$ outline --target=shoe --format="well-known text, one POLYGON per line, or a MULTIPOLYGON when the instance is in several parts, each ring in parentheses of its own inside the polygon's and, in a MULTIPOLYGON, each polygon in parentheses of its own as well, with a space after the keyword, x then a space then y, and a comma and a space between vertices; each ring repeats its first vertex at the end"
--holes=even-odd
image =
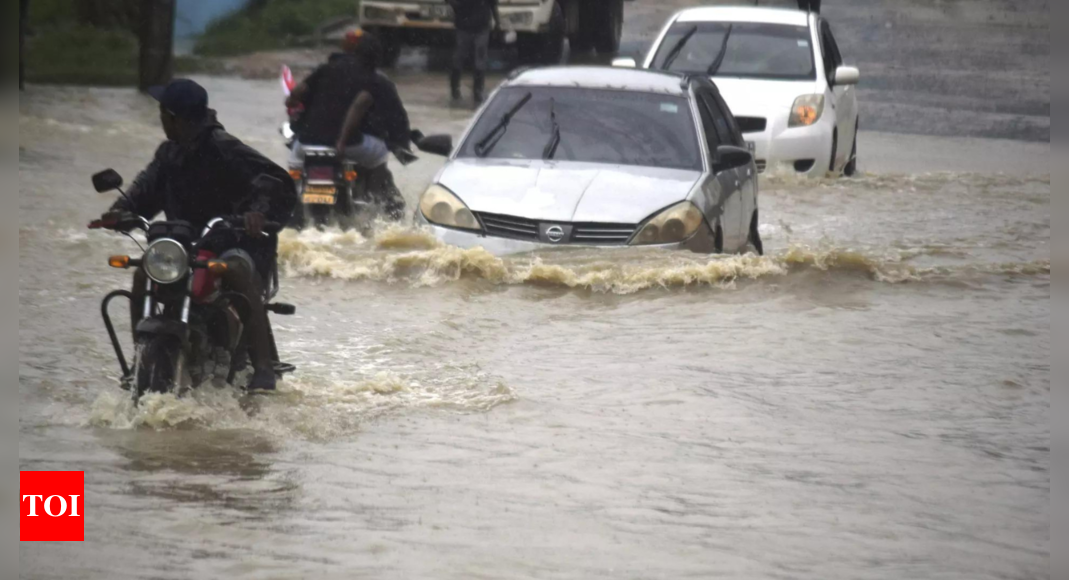
POLYGON ((463 98, 462 94, 459 89, 454 89, 451 93, 451 102, 456 103, 462 102, 463 98))
POLYGON ((479 107, 482 106, 485 101, 485 97, 481 94, 476 94, 474 97, 474 103, 475 107, 479 107))
POLYGON ((275 391, 277 386, 277 378, 273 369, 258 369, 254 374, 247 387, 247 391, 275 391))

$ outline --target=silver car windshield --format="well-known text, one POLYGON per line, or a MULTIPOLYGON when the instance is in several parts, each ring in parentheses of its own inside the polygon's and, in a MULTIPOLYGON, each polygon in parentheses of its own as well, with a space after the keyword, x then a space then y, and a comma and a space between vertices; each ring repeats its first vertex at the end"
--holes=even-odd
POLYGON ((500 90, 461 147, 459 157, 529 160, 544 160, 550 150, 552 160, 699 170, 703 167, 693 117, 687 99, 677 96, 612 90, 548 87, 542 88, 513 87, 500 90), (514 114, 500 138, 495 135, 492 147, 478 147, 500 125, 501 119, 514 109, 514 114), (530 94, 530 100, 520 108, 515 107, 530 94))
POLYGON ((779 80, 816 80, 816 73, 814 55, 810 31, 807 27, 775 24, 706 22, 702 23, 676 23, 667 33, 652 63, 654 69, 714 76, 779 80), (677 46, 686 38, 682 47, 677 46), (674 48, 678 54, 673 55, 674 48))

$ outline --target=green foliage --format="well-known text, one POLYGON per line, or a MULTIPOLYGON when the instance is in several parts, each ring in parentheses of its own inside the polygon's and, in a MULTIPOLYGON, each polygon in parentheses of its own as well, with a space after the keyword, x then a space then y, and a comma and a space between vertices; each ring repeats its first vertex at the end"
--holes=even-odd
POLYGON ((132 85, 137 83, 138 43, 136 36, 126 30, 108 30, 75 24, 68 24, 37 30, 35 36, 27 40, 27 80, 31 82, 106 85, 132 85))
POLYGON ((313 36, 318 26, 332 19, 356 14, 358 0, 262 0, 252 3, 248 8, 212 23, 196 44, 195 52, 202 55, 225 56, 295 46, 313 36))

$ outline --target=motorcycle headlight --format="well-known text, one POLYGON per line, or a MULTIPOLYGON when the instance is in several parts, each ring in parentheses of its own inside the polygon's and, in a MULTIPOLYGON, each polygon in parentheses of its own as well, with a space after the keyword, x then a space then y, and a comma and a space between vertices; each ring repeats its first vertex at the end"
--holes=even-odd
POLYGON ((188 274, 190 266, 187 252, 178 241, 164 238, 153 242, 146 251, 142 261, 144 270, 149 278, 160 284, 170 284, 181 280, 188 274))
POLYGON ((646 245, 679 243, 685 241, 694 235, 704 222, 704 217, 699 209, 690 202, 684 202, 664 210, 646 223, 632 241, 632 245, 646 245))
POLYGON ((481 227, 475 216, 457 196, 445 188, 439 185, 432 185, 422 196, 420 202, 420 210, 423 216, 430 222, 437 225, 468 230, 481 231, 481 227))
POLYGON ((825 99, 824 95, 816 94, 799 96, 793 104, 789 121, 789 128, 811 126, 820 120, 824 111, 825 105, 825 99))

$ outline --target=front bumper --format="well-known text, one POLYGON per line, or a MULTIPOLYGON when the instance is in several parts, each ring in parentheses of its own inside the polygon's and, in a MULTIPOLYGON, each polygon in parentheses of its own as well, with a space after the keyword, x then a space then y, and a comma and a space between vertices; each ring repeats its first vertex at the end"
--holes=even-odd
MULTIPOLYGON (((453 29, 452 16, 444 3, 412 2, 393 2, 366 0, 361 3, 359 18, 361 26, 417 29, 446 30, 453 29)), ((538 33, 545 30, 551 18, 553 3, 535 0, 521 4, 500 4, 499 10, 505 28, 520 32, 538 33)))
POLYGON ((817 123, 808 127, 787 128, 787 117, 779 119, 770 119, 764 132, 756 133, 747 133, 742 136, 749 143, 753 143, 755 150, 755 158, 761 171, 767 173, 791 173, 807 177, 823 177, 828 173, 831 161, 831 152, 835 126, 834 118, 826 113, 817 123))
POLYGON ((506 238, 488 236, 482 233, 452 229, 431 224, 417 210, 416 224, 428 230, 442 243, 464 249, 481 248, 498 257, 545 251, 554 251, 584 249, 624 250, 629 248, 683 250, 699 253, 714 253, 714 235, 706 224, 690 239, 684 242, 675 244, 636 246, 623 245, 603 246, 579 244, 546 244, 506 238))

